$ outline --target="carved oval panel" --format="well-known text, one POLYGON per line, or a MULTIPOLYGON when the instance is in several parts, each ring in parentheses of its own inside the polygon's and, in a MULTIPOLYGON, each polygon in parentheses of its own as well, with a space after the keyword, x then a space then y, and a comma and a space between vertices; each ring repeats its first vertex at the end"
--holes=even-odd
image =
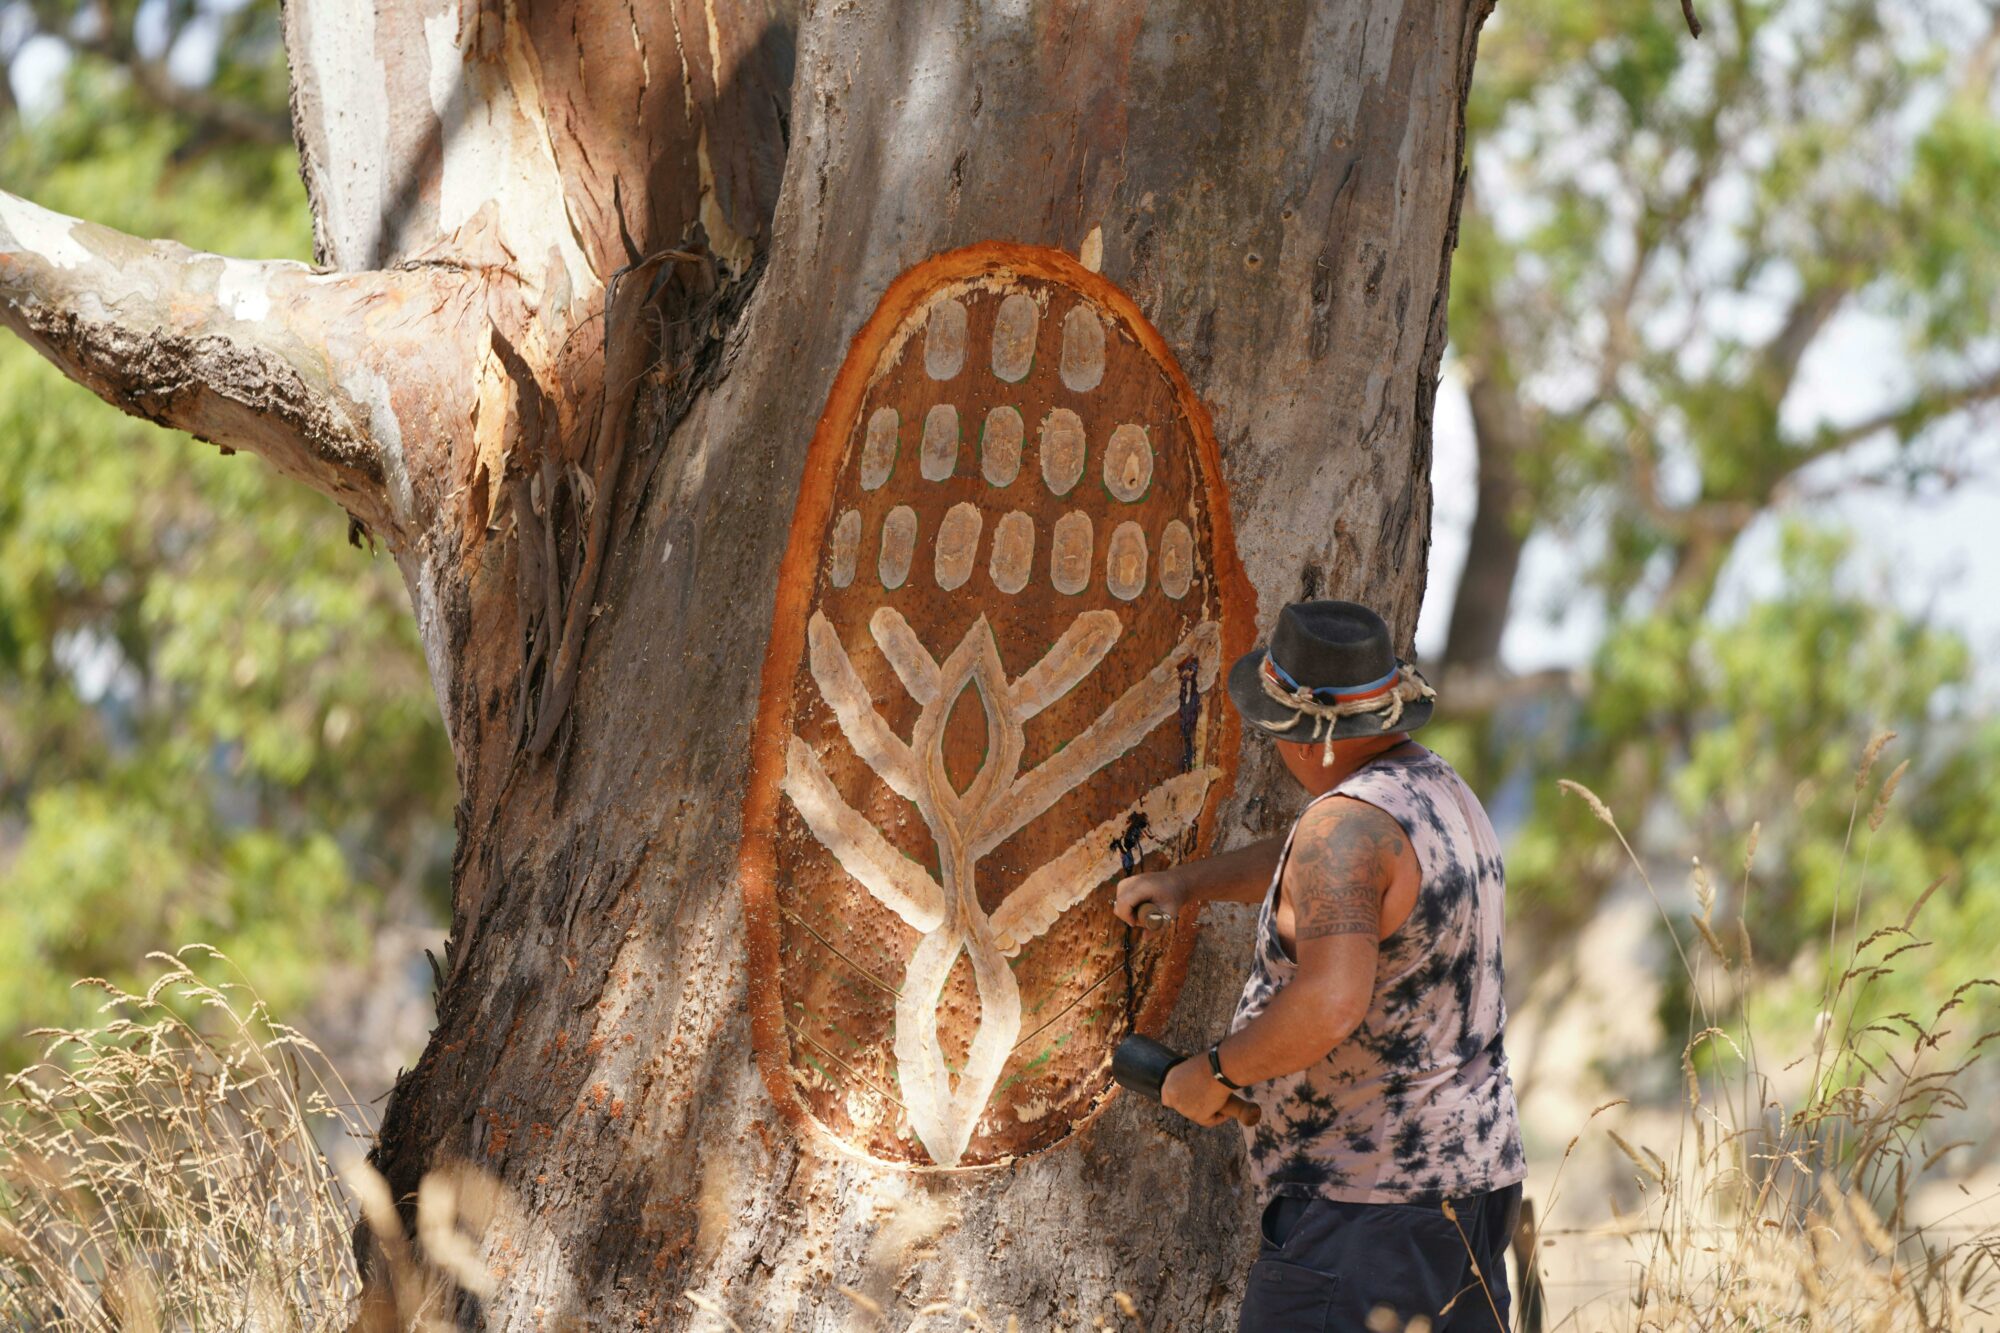
POLYGON ((1235 561, 1211 427, 1165 344, 1123 292, 1059 252, 994 243, 935 257, 893 282, 839 371, 807 460, 765 665, 743 849, 758 1052, 774 1099, 858 1152, 914 1167, 993 1165, 1056 1143, 1093 1114, 1109 1092, 1109 1054, 1122 1035, 1162 1024, 1184 972, 1193 925, 1146 933, 1122 926, 1110 906, 1120 876, 1203 853, 1232 772, 1237 736, 1219 677, 1252 632, 1248 590, 1235 561))

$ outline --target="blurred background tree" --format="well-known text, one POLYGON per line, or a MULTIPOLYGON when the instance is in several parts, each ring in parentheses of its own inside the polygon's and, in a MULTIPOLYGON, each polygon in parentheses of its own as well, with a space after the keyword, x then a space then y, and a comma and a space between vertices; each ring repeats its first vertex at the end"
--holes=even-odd
MULTIPOLYGON (((1732 0, 1698 6, 1706 30, 1692 42, 1675 7, 1592 0, 1509 0, 1486 35, 1475 85, 1472 174, 1451 300, 1453 351, 1477 447, 1477 496, 1462 573, 1435 671, 1452 711, 1437 741, 1507 813, 1516 966, 1564 973, 1579 962, 1570 941, 1630 872, 1586 805, 1557 792, 1553 777, 1581 780, 1616 810, 1664 887, 1683 888, 1695 854, 1733 868, 1752 822, 1762 821, 1762 846, 1747 882, 1723 870, 1718 922, 1744 914, 1766 966, 1780 970, 1825 937, 1837 897, 1852 911, 1856 868, 1841 887, 1856 752, 1876 729, 1902 733, 1891 759, 1914 757, 1869 875, 1879 910, 1901 913, 1937 875, 1947 878, 1926 908, 1928 932, 1959 942, 1930 978, 1946 989, 1986 964, 1972 926, 1994 916, 2000 853, 1982 773, 1999 757, 1987 687, 1964 636, 1881 568, 1884 550, 1843 516, 1847 496, 1891 492, 1899 522, 1920 525, 1932 497, 1992 475, 1994 402, 2000 399, 2000 122, 1993 106, 2000 10, 1956 0, 1732 0), (1545 613, 1523 589, 1524 554, 1538 542, 1564 550, 1573 564, 1552 595, 1599 622, 1579 669, 1509 672, 1501 643, 1545 613)), ((1667 987, 1662 1016, 1677 1034, 1689 1015, 1685 991, 1667 987)))
MULTIPOLYGON (((452 841, 453 770, 401 580, 387 556, 350 545, 344 516, 270 470, 120 415, 9 338, 0 343, 0 1067, 15 1068, 40 1047, 25 1030, 79 1020, 93 1001, 68 986, 86 974, 132 982, 144 952, 198 940, 223 948, 280 1013, 300 1019, 324 1041, 357 1086, 379 1092, 429 1028, 422 947, 442 935, 452 841)), ((14 76, 0 105, 0 181, 37 201, 124 229, 241 256, 311 258, 309 219, 290 135, 276 3, 0 5, 0 57, 14 76)))

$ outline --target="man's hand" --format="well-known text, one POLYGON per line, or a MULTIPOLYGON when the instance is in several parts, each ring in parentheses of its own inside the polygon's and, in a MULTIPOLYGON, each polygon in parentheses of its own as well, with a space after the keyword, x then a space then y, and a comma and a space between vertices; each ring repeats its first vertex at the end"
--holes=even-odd
POLYGON ((1165 870, 1127 875, 1117 884, 1114 913, 1128 925, 1148 926, 1140 911, 1147 903, 1173 916, 1211 901, 1257 904, 1265 898, 1283 846, 1283 838, 1272 836, 1231 852, 1181 863, 1165 870))
POLYGON ((1187 892, 1171 871, 1142 873, 1124 877, 1117 886, 1114 910, 1119 919, 1129 925, 1144 925, 1139 916, 1140 908, 1149 903, 1176 917, 1186 904, 1187 892))
POLYGON ((1232 1096, 1231 1092, 1213 1077, 1205 1056, 1195 1056, 1181 1061, 1170 1069, 1163 1083, 1161 1098, 1163 1104, 1200 1125, 1211 1126, 1225 1119, 1224 1110, 1232 1096))

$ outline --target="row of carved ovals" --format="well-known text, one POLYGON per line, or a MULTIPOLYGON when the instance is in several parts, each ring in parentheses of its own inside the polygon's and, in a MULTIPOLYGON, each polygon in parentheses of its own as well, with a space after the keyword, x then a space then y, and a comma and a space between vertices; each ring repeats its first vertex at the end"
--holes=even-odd
MULTIPOLYGON (((1060 407, 1052 410, 1039 427, 1040 472, 1051 494, 1067 496, 1084 474, 1087 449, 1084 422, 1076 412, 1060 407)), ((1153 478, 1154 454, 1145 426, 1126 422, 1113 428, 1103 450, 1102 475, 1106 490, 1118 501, 1132 504, 1144 499, 1153 478)), ((1021 473, 1025 426, 1021 411, 1007 404, 990 408, 981 428, 979 448, 981 472, 988 483, 998 488, 1010 487, 1021 473)), ((956 473, 961 434, 958 410, 954 404, 940 403, 926 413, 919 453, 920 472, 925 481, 944 481, 956 473)), ((869 417, 858 469, 862 490, 878 490, 891 479, 900 451, 900 415, 894 407, 883 406, 869 417)))
MULTIPOLYGON (((963 501, 946 512, 935 536, 933 574, 938 587, 949 592, 967 584, 975 567, 984 526, 982 510, 963 501)), ((1064 595, 1081 594, 1091 582, 1096 532, 1088 514, 1072 510, 1054 522, 1049 551, 1049 583, 1064 595)), ((987 567, 992 582, 1003 594, 1017 594, 1031 582, 1037 537, 1032 517, 1018 510, 1005 513, 994 526, 987 567)), ((1129 519, 1115 525, 1105 545, 1104 573, 1107 589, 1120 600, 1135 600, 1146 588, 1151 555, 1146 531, 1129 519)), ((901 588, 909 579, 918 546, 918 517, 912 507, 898 504, 885 515, 877 547, 876 573, 885 590, 901 588)), ((1182 519, 1167 522, 1159 538, 1157 580, 1161 591, 1176 601, 1187 594, 1193 579, 1194 544, 1191 529, 1182 519)), ((860 564, 863 533, 861 512, 850 508, 841 514, 832 529, 830 577, 835 588, 852 584, 860 564)))
MULTIPOLYGON (((999 302, 991 340, 991 369, 996 378, 1008 383, 1021 383, 1032 371, 1042 313, 1034 297, 1017 292, 999 302)), ((1058 369, 1064 386, 1079 394, 1096 388, 1103 378, 1106 353, 1105 332, 1102 321, 1091 307, 1080 303, 1070 309, 1062 321, 1062 345, 1058 369)), ((938 382, 955 378, 965 365, 970 319, 964 302, 948 298, 933 302, 927 318, 924 365, 927 375, 938 382)))

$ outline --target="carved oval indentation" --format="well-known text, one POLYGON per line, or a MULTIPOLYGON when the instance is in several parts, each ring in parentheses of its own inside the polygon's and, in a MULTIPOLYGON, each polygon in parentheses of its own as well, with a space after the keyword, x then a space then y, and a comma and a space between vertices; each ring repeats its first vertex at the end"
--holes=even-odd
POLYGON ((914 555, 918 523, 915 511, 909 505, 898 505, 890 510, 884 520, 878 559, 878 575, 884 588, 892 590, 902 587, 907 580, 914 555))
POLYGON ((966 688, 957 698, 947 718, 943 751, 945 776, 953 791, 962 796, 971 790, 990 747, 990 739, 985 702, 976 688, 966 688))
POLYGON ((1013 483, 1020 471, 1025 428, 1021 412, 1012 405, 1002 404, 989 409, 982 427, 980 449, 982 474, 988 483, 997 487, 1006 487, 1013 483))
POLYGON ((1009 595, 1018 594, 1027 584, 1031 574, 1035 542, 1034 522, 1029 515, 1020 511, 1012 511, 1003 516, 996 527, 988 572, 996 586, 1009 595))
POLYGON ((1220 671, 1250 646, 1249 593, 1234 559, 1212 432, 1164 341, 1113 283, 1057 252, 999 243, 928 259, 891 283, 839 369, 805 461, 763 669, 742 831, 752 1029, 767 1088, 809 1152, 842 1150, 909 1167, 1004 1165, 1061 1141, 1105 1104, 1111 1048, 1121 1033, 1166 1021, 1193 936, 1191 923, 1137 938, 1111 913, 1112 888, 1131 858, 1152 871, 1205 852, 1236 752, 1237 722, 1222 693, 1220 671), (1119 426, 1144 423, 1144 450, 1119 426))
POLYGON ((1061 380, 1066 387, 1078 393, 1092 391, 1102 382, 1105 369, 1105 336, 1103 326, 1095 311, 1086 303, 1080 302, 1065 316, 1062 327, 1061 380))
POLYGON ((1017 291, 1001 301, 995 318, 992 340, 992 371, 997 378, 1008 383, 1018 383, 1027 377, 1033 366, 1040 313, 1038 304, 1032 296, 1017 291))
POLYGON ((1059 592, 1070 596, 1080 593, 1089 585, 1093 544, 1093 528, 1089 515, 1072 510, 1057 520, 1053 530, 1051 548, 1051 584, 1059 592))
POLYGON ((853 582, 857 567, 862 523, 859 510, 847 509, 834 524, 830 545, 829 578, 836 588, 845 588, 853 582))
POLYGON ((1040 434, 1040 454, 1042 475, 1050 492, 1057 496, 1068 496, 1082 477, 1086 454, 1086 433, 1081 417, 1069 408, 1055 408, 1042 422, 1040 434))
POLYGON ((1153 471, 1153 452, 1145 428, 1140 425, 1126 423, 1118 426, 1112 432, 1104 453, 1103 477, 1106 487, 1117 500, 1127 503, 1137 502, 1144 497, 1150 485, 1153 471))
POLYGON ((1145 588, 1148 557, 1145 533, 1136 521, 1127 520, 1118 524, 1108 541, 1106 574, 1107 586, 1113 595, 1124 601, 1131 601, 1137 598, 1145 588))
POLYGON ((859 471, 859 484, 864 491, 880 489, 892 475, 898 451, 900 416, 894 406, 882 406, 869 416, 859 471))
POLYGON ((955 473, 960 441, 959 415, 956 406, 950 403, 940 403, 930 408, 925 417, 921 448, 921 474, 927 481, 943 481, 955 473))
POLYGON ((948 591, 957 589, 966 583, 973 567, 983 522, 979 508, 968 502, 962 502, 949 509, 939 527, 935 555, 935 577, 939 586, 948 591))
POLYGON ((1177 518, 1167 524, 1161 538, 1159 558, 1159 587, 1171 599, 1179 600, 1187 595, 1193 579, 1194 552, 1192 532, 1185 522, 1177 518))
POLYGON ((931 308, 925 336, 925 369, 931 380, 946 381, 955 378, 964 366, 968 336, 968 316, 965 304, 949 298, 936 301, 931 308))

